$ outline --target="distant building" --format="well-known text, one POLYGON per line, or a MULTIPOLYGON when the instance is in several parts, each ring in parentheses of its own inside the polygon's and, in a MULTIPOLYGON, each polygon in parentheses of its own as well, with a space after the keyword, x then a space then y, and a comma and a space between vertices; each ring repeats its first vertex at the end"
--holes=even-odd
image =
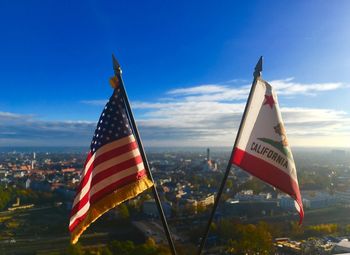
POLYGON ((337 203, 338 200, 337 197, 326 192, 320 191, 318 192, 304 192, 302 193, 303 203, 305 203, 306 208, 308 207, 311 209, 323 208, 331 206, 337 203))
POLYGON ((31 162, 31 170, 34 170, 35 169, 36 161, 36 154, 37 153, 33 152, 33 158, 31 162))
MULTIPOLYGON (((348 239, 344 239, 342 240, 334 246, 333 251, 338 253, 339 252, 350 252, 350 243, 348 239)), ((348 254, 350 253, 345 253, 348 254)))
POLYGON ((348 191, 337 191, 335 192, 335 196, 336 196, 339 202, 344 203, 349 203, 350 201, 350 190, 346 190, 348 191))
POLYGON ((0 178, 3 178, 7 177, 8 173, 8 171, 4 169, 0 169, 0 178))
POLYGON ((202 197, 197 200, 198 206, 201 206, 206 207, 210 205, 214 204, 215 200, 215 198, 213 194, 210 194, 204 197, 202 197))
MULTIPOLYGON (((325 208, 333 205, 337 203, 338 201, 337 197, 328 193, 324 192, 303 192, 301 196, 302 196, 302 199, 304 208, 316 209, 321 208, 325 208)), ((286 195, 279 197, 280 208, 287 209, 287 210, 295 208, 294 201, 290 196, 286 195)))
POLYGON ((259 201, 268 200, 272 198, 272 194, 270 193, 259 193, 258 195, 254 195, 254 194, 252 190, 242 190, 242 191, 238 193, 235 195, 235 199, 236 199, 240 201, 259 201))
POLYGON ((346 155, 346 151, 344 150, 339 149, 335 149, 331 151, 331 154, 334 156, 345 156, 346 155))
POLYGON ((28 178, 25 183, 25 188, 28 189, 29 189, 31 184, 31 180, 28 178))
POLYGON ((197 214, 199 208, 205 208, 210 205, 214 204, 214 202, 215 198, 213 194, 208 194, 210 195, 202 196, 193 196, 186 198, 181 199, 178 204, 178 213, 182 215, 193 214, 197 214))
MULTIPOLYGON (((149 201, 144 201, 142 209, 143 213, 149 216, 154 217, 159 217, 159 213, 157 205, 155 201, 156 200, 147 200, 149 201)), ((161 202, 165 216, 167 217, 171 217, 171 204, 168 202, 161 202)))
POLYGON ((207 147, 207 155, 206 159, 203 163, 202 168, 202 170, 206 172, 211 171, 216 171, 218 170, 217 165, 217 163, 211 160, 210 151, 209 147, 208 149, 207 147))
POLYGON ((225 201, 224 207, 224 211, 225 215, 229 216, 244 217, 253 217, 270 215, 274 215, 275 213, 276 212, 281 210, 278 206, 278 202, 275 200, 261 200, 241 201, 233 199, 232 199, 225 201))
POLYGON ((31 181, 30 186, 31 189, 39 191, 44 191, 46 192, 51 191, 51 186, 49 182, 45 181, 31 181))

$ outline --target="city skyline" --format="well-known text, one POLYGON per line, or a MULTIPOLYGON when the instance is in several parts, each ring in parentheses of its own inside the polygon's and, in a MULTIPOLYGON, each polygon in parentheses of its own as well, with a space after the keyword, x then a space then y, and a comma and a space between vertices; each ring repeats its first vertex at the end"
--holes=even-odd
POLYGON ((93 0, 83 6, 81 2, 60 4, 44 3, 40 5, 3 3, 0 12, 1 28, 4 40, 0 41, 0 72, 2 92, 0 96, 0 146, 88 146, 103 106, 112 92, 107 80, 112 76, 111 52, 115 53, 123 67, 125 84, 145 146, 232 146, 251 84, 253 69, 260 55, 264 55, 263 78, 271 83, 276 89, 291 146, 349 147, 350 129, 349 99, 350 93, 350 53, 346 51, 350 38, 347 26, 350 20, 346 11, 350 4, 345 1, 339 1, 336 6, 323 1, 297 2, 287 5, 270 1, 250 5, 242 1, 214 4, 199 2, 171 4, 158 1, 140 4, 138 8, 122 3, 107 2, 99 5, 93 0))

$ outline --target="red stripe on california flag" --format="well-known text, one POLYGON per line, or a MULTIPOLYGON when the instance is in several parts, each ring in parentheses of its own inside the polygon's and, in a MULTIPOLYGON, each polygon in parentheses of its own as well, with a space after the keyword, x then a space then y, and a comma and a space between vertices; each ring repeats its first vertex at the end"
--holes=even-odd
MULTIPOLYGON (((134 141, 130 143, 116 148, 115 148, 100 155, 98 151, 94 154, 96 157, 83 177, 76 191, 78 195, 79 193, 84 187, 88 181, 89 178, 91 174, 93 168, 97 167, 100 164, 110 159, 121 155, 122 154, 126 153, 135 149, 138 148, 137 143, 134 141)), ((91 155, 89 159, 93 156, 91 155)), ((87 163, 89 161, 86 161, 86 165, 87 163)))
POLYGON ((109 185, 97 192, 93 195, 91 196, 90 201, 91 204, 95 203, 104 196, 124 186, 140 179, 141 179, 146 176, 146 172, 145 169, 142 170, 136 173, 132 174, 117 181, 109 185))
POLYGON ((255 176, 264 181, 278 188, 282 191, 290 195, 298 204, 300 208, 299 214, 300 216, 300 222, 301 224, 304 215, 301 197, 298 185, 296 181, 291 178, 288 174, 276 167, 269 163, 238 148, 235 148, 233 154, 233 158, 231 163, 236 165, 255 176))

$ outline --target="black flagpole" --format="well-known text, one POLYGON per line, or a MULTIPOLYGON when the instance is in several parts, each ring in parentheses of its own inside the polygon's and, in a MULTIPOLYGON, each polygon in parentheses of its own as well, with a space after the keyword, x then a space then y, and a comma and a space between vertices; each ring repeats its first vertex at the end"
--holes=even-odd
POLYGON ((152 174, 150 170, 148 162, 138 130, 131 108, 121 75, 122 71, 120 65, 114 55, 112 54, 114 72, 119 81, 119 86, 123 95, 125 99, 125 103, 131 124, 136 138, 146 171, 150 179, 154 184, 152 187, 153 194, 157 205, 158 210, 165 232, 171 251, 173 255, 177 255, 174 243, 172 239, 166 218, 161 204, 160 200, 152 174))
POLYGON ((228 165, 227 166, 225 174, 220 186, 219 189, 218 193, 215 199, 214 205, 203 236, 198 250, 198 255, 202 255, 201 254, 206 242, 212 222, 222 194, 228 177, 230 172, 231 168, 234 149, 236 146, 238 140, 238 136, 240 133, 243 121, 245 118, 247 110, 250 104, 252 92, 253 91, 258 78, 261 76, 262 68, 262 58, 261 56, 255 67, 254 75, 254 79, 252 83, 252 85, 245 108, 243 113, 242 118, 237 134, 228 165))

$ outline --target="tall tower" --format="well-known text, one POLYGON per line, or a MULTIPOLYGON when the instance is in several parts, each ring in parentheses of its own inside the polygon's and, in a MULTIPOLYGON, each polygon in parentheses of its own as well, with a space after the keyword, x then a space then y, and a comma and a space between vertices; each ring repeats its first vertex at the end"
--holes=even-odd
POLYGON ((207 148, 207 161, 210 161, 211 160, 210 155, 210 150, 211 149, 207 148))
POLYGON ((31 169, 34 170, 36 162, 36 154, 37 153, 33 152, 33 158, 31 164, 31 169))

